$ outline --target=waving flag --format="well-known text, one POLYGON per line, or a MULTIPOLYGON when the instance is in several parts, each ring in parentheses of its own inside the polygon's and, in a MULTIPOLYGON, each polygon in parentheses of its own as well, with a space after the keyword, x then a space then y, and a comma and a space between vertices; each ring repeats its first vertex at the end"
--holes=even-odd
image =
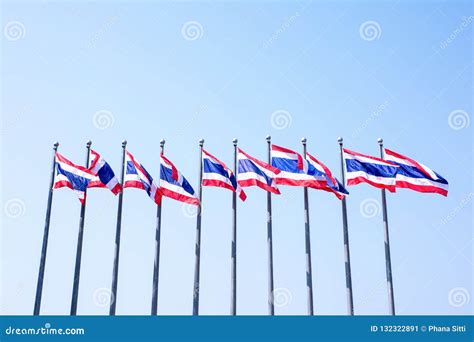
POLYGON ((146 170, 134 157, 130 152, 126 151, 126 171, 125 175, 124 188, 130 187, 145 190, 149 196, 157 205, 161 205, 161 199, 162 195, 160 189, 159 189, 151 176, 146 170))
POLYGON ((194 205, 198 205, 200 204, 199 200, 195 194, 194 190, 187 180, 184 178, 171 161, 169 161, 162 153, 161 157, 160 168, 160 190, 163 195, 169 197, 178 201, 183 202, 194 205))
POLYGON ((252 157, 244 152, 240 149, 238 149, 238 182, 241 187, 257 186, 271 193, 280 194, 279 190, 277 187, 275 179, 280 172, 281 171, 266 163, 252 157))
POLYGON ((56 164, 56 173, 53 188, 56 189, 64 187, 67 187, 73 190, 77 195, 81 203, 84 204, 86 196, 86 190, 90 182, 94 178, 94 174, 88 169, 84 167, 75 164, 70 161, 60 154, 56 152, 55 160, 56 164))
POLYGON ((276 177, 276 183, 281 185, 300 186, 310 187, 318 189, 324 188, 326 185, 326 179, 323 174, 319 172, 298 153, 288 149, 274 145, 271 146, 271 154, 272 166, 281 171, 276 177))
POLYGON ((385 148, 385 159, 399 165, 396 176, 396 188, 407 188, 415 191, 427 193, 437 193, 447 197, 448 191, 448 182, 441 176, 426 166, 416 161, 385 148))
POLYGON ((346 169, 347 185, 356 185, 363 182, 367 183, 375 187, 388 190, 392 192, 396 192, 396 176, 399 166, 391 162, 378 158, 358 153, 344 148, 343 150, 346 169))
POLYGON ((100 154, 93 150, 91 150, 92 160, 91 167, 90 165, 89 169, 95 176, 91 181, 88 186, 90 188, 94 187, 107 188, 113 192, 116 196, 123 189, 109 164, 102 158, 100 154))
POLYGON ((338 199, 343 199, 349 193, 341 183, 332 175, 331 171, 327 168, 325 164, 324 164, 308 153, 306 153, 306 157, 309 164, 325 177, 326 183, 324 187, 320 188, 322 190, 334 193, 338 199))
POLYGON ((237 193, 241 200, 245 201, 246 197, 245 193, 237 182, 234 174, 225 164, 205 150, 204 149, 202 154, 203 170, 203 175, 202 186, 212 186, 225 188, 237 193))

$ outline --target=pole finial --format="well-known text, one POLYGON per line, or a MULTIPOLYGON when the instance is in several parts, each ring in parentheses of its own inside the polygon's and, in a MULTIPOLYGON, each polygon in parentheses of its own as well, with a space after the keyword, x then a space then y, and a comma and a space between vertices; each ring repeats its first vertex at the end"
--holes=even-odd
POLYGON ((90 148, 90 147, 92 143, 91 139, 90 141, 89 139, 86 143, 86 147, 89 148, 90 148))
POLYGON ((58 150, 57 149, 59 145, 59 143, 57 140, 55 143, 54 141, 53 148, 54 150, 58 150))
POLYGON ((380 137, 377 141, 379 145, 383 145, 383 139, 381 138, 380 137))
POLYGON ((165 144, 165 139, 161 139, 160 142, 160 147, 163 148, 165 144))
POLYGON ((266 136, 266 140, 269 144, 271 141, 271 136, 269 135, 266 136))
POLYGON ((305 145, 306 145, 307 141, 307 138, 305 137, 304 136, 301 140, 302 144, 305 145))
POLYGON ((202 138, 199 140, 199 143, 200 147, 203 147, 204 143, 205 140, 202 138))
POLYGON ((232 140, 234 146, 237 146, 238 140, 237 138, 234 138, 233 141, 232 140))
POLYGON ((340 145, 344 144, 343 143, 343 138, 342 137, 338 137, 338 139, 337 140, 340 145))
POLYGON ((123 140, 122 141, 122 147, 125 148, 127 144, 127 140, 125 139, 123 140))

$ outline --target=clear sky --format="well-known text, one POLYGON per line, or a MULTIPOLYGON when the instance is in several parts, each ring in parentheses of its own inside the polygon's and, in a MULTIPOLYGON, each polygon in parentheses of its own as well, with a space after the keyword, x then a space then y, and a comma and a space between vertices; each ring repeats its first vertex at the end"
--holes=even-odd
MULTIPOLYGON (((300 137, 308 137, 308 150, 340 176, 337 136, 343 136, 347 148, 378 156, 377 138, 383 137, 387 147, 430 166, 450 182, 449 197, 403 190, 387 195, 396 309, 398 314, 471 314, 473 298, 472 191, 472 133, 473 9, 470 1, 392 1, 365 2, 249 1, 217 2, 141 2, 137 1, 41 2, 3 1, 2 8, 1 66, 2 70, 2 143, 1 314, 32 314, 46 208, 53 141, 60 141, 59 151, 76 163, 84 163, 87 139, 119 174, 122 138, 129 140, 128 148, 153 176, 158 177, 159 139, 166 138, 165 153, 196 188, 198 175, 198 139, 204 137, 206 149, 232 166, 232 138, 238 138, 240 147, 259 159, 266 159, 265 135, 270 134, 275 144, 301 151, 300 137)), ((355 314, 375 315, 388 313, 380 191, 367 185, 349 187, 348 208, 355 314)), ((156 207, 143 191, 128 188, 124 194, 122 245, 116 314, 150 314, 156 207)), ((313 190, 309 192, 315 314, 346 314, 346 306, 341 203, 330 193, 313 190)), ((275 286, 280 294, 276 314, 306 314, 303 196, 302 188, 281 187, 282 196, 273 196, 275 286)), ((117 200, 109 190, 93 189, 88 194, 78 314, 108 314, 106 295, 111 283, 117 200)), ((164 199, 158 314, 192 314, 195 225, 193 213, 174 200, 164 199)), ((201 314, 229 314, 230 301, 231 193, 225 189, 204 188, 203 196, 201 279, 201 314)), ((266 193, 258 188, 247 189, 248 200, 238 207, 238 314, 267 314, 266 193)), ((80 207, 76 194, 66 188, 54 192, 42 309, 42 314, 69 314, 80 207)))

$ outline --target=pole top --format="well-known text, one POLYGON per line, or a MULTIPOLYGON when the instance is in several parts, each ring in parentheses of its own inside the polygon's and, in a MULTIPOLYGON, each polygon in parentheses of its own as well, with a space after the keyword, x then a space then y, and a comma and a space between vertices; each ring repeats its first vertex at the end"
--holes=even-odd
POLYGON ((165 144, 165 139, 161 139, 160 142, 160 147, 163 148, 165 144))
POLYGON ((342 137, 338 137, 337 140, 340 145, 344 144, 343 143, 343 138, 342 137))
POLYGON ((90 141, 89 139, 86 143, 86 147, 89 148, 90 148, 90 147, 92 143, 91 139, 90 141))
POLYGON ((238 140, 237 138, 234 138, 233 141, 232 140, 234 146, 237 146, 238 140))
POLYGON ((55 143, 54 141, 53 148, 54 150, 58 150, 57 149, 59 145, 59 143, 57 140, 55 143))
POLYGON ((204 145, 204 141, 205 141, 202 137, 199 141, 200 148, 201 147, 204 145))
POLYGON ((383 144, 383 140, 384 139, 380 138, 377 140, 378 144, 382 146, 383 144))
POLYGON ((122 142, 122 147, 125 148, 127 144, 127 140, 124 139, 122 142))
POLYGON ((305 137, 304 136, 301 140, 302 144, 305 145, 306 145, 307 141, 307 138, 305 137))
POLYGON ((266 140, 269 144, 271 141, 271 136, 269 135, 266 136, 266 140))

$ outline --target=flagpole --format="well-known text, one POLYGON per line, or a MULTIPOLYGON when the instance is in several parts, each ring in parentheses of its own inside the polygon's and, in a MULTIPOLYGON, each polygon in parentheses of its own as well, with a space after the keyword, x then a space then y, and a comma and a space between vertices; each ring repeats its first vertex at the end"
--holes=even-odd
MULTIPOLYGON (((347 209, 346 198, 345 195, 341 202, 342 204, 343 235, 344 246, 345 266, 346 281, 347 303, 347 309, 349 315, 354 315, 353 299, 352 282, 351 272, 350 253, 349 243, 348 226, 347 209)), ((346 186, 345 173, 345 169, 343 149, 343 138, 339 136, 338 141, 340 148, 341 174, 342 183, 346 186)))
MULTIPOLYGON (((232 192, 232 232, 231 255, 231 307, 230 314, 236 316, 236 249, 237 227, 237 191, 232 192)), ((238 181, 237 177, 238 173, 237 166, 237 147, 238 139, 233 139, 234 153, 234 175, 236 182, 238 181)))
MULTIPOLYGON (((160 251, 161 227, 161 223, 162 201, 161 204, 157 205, 157 216, 155 236, 155 255, 153 277, 152 300, 151 315, 157 315, 158 303, 158 293, 159 273, 160 251)), ((164 154, 164 149, 165 141, 163 138, 160 142, 160 155, 164 154)), ((161 173, 161 161, 160 164, 160 168, 159 172, 161 173)))
POLYGON ((124 190, 123 185, 124 185, 125 165, 126 145, 128 141, 124 140, 122 142, 122 156, 121 179, 122 190, 119 194, 118 200, 117 219, 115 241, 115 247, 113 268, 112 281, 110 300, 110 304, 109 315, 115 315, 116 309, 117 292, 118 276, 119 259, 120 249, 121 227, 122 215, 122 210, 123 194, 124 190))
MULTIPOLYGON (((386 198, 386 194, 385 189, 381 189, 382 201, 383 214, 384 236, 385 253, 386 265, 386 273, 388 290, 389 308, 390 315, 395 315, 395 308, 393 286, 391 260, 390 246, 389 233, 388 220, 386 198)), ((379 137, 378 142, 380 149, 380 153, 381 159, 384 159, 383 139, 379 137)))
MULTIPOLYGON (((75 316, 77 312, 78 293, 79 289, 80 271, 81 266, 82 248, 83 243, 84 223, 85 219, 86 199, 86 189, 84 193, 84 200, 81 206, 80 216, 78 237, 76 255, 75 270, 74 275, 72 296, 70 314, 71 316, 75 316)), ((90 167, 89 166, 90 156, 90 151, 92 142, 89 140, 86 144, 87 153, 86 156, 86 168, 90 167)))
POLYGON ((37 284, 35 300, 34 309, 34 315, 40 315, 40 310, 43 284, 45 267, 47 249, 49 234, 50 220, 52 204, 53 196, 53 188, 55 175, 56 163, 56 153, 59 145, 58 141, 53 144, 53 156, 52 167, 49 190, 44 230, 39 270, 37 284))
MULTIPOLYGON (((304 186, 304 207, 305 229, 305 241, 306 263, 306 281, 307 289, 308 315, 312 316, 314 314, 313 299, 312 273, 311 251, 310 230, 309 213, 308 188, 304 186)), ((301 141, 303 146, 303 157, 306 161, 306 149, 307 139, 302 137, 301 141)))
POLYGON ((196 232, 195 255, 195 263, 194 278, 193 301, 193 315, 199 315, 199 307, 200 275, 200 257, 201 235, 201 223, 202 203, 201 205, 202 197, 202 184, 203 172, 202 153, 203 149, 204 139, 200 139, 199 142, 200 151, 199 162, 199 188, 198 192, 199 204, 197 210, 196 232))
MULTIPOLYGON (((268 257, 268 305, 269 315, 274 316, 274 293, 273 260, 273 254, 272 231, 272 216, 271 193, 267 191, 267 235, 268 257)), ((266 138, 268 149, 268 164, 271 165, 271 137, 269 134, 266 138)))

